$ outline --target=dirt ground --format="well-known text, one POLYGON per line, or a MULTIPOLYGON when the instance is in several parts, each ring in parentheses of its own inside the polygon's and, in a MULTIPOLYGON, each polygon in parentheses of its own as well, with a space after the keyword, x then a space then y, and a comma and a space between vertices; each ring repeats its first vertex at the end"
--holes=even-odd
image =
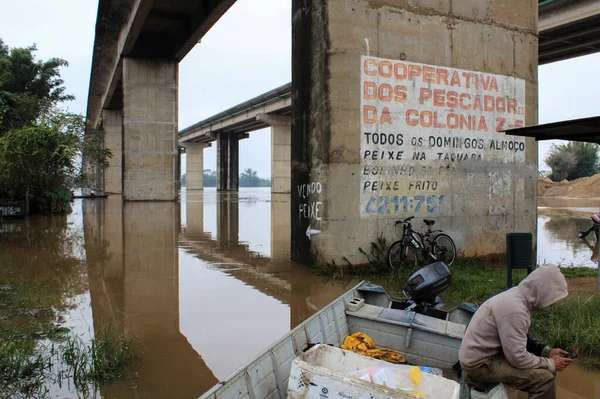
POLYGON ((560 182, 554 182, 547 178, 538 177, 538 197, 557 197, 580 198, 600 198, 600 173, 593 176, 581 178, 571 181, 564 180, 560 182))
POLYGON ((569 296, 573 296, 582 294, 586 293, 592 295, 597 292, 597 286, 598 282, 597 277, 582 277, 580 278, 573 278, 567 279, 569 294, 569 296))

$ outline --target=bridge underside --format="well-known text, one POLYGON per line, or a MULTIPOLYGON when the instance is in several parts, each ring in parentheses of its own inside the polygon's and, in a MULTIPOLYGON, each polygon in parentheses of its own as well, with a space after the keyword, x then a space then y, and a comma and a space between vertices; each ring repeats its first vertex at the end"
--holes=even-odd
POLYGON ((209 146, 212 141, 217 141, 217 190, 222 191, 237 191, 239 187, 239 150, 238 141, 248 137, 248 133, 257 130, 270 127, 272 140, 271 151, 272 193, 290 193, 291 187, 291 114, 292 110, 291 83, 272 90, 195 124, 179 132, 179 144, 186 148, 187 176, 187 189, 203 189, 203 156, 203 149, 209 146))
POLYGON ((104 110, 105 145, 113 154, 109 167, 93 188, 123 195, 124 200, 176 200, 179 177, 179 147, 177 142, 178 100, 178 63, 230 7, 236 0, 203 0, 199 1, 169 0, 100 0, 98 10, 87 114, 88 118, 93 125, 98 125, 104 110))
POLYGON ((595 53, 600 51, 600 3, 595 0, 560 0, 555 2, 539 1, 547 4, 540 7, 539 14, 539 61, 540 65, 595 53))
POLYGON ((236 0, 205 0, 192 2, 184 0, 123 0, 119 1, 99 0, 87 114, 91 122, 97 122, 103 109, 122 109, 123 105, 122 64, 123 58, 166 59, 180 62, 226 11, 234 4, 236 0))

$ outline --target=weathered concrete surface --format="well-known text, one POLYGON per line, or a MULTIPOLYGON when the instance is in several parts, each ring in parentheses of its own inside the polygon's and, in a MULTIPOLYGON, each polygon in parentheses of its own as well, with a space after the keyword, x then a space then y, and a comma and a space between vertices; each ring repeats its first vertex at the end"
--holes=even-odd
POLYGON ((206 143, 183 143, 182 145, 186 150, 186 190, 203 190, 204 187, 203 182, 204 160, 203 156, 204 152, 204 149, 210 147, 210 144, 206 143))
POLYGON ((123 158, 123 114, 122 110, 105 110, 103 118, 104 134, 104 148, 111 151, 112 156, 108 161, 108 165, 104 171, 104 193, 122 194, 123 178, 123 166, 122 162, 123 158))
POLYGON ((177 141, 178 102, 178 65, 175 61, 134 59, 126 58, 124 62, 123 83, 124 96, 123 117, 123 195, 125 200, 175 200, 177 196, 178 167, 179 149, 177 141))
POLYGON ((281 116, 265 114, 258 114, 257 119, 266 123, 271 126, 271 192, 279 194, 289 194, 291 191, 291 117, 287 116, 281 116))
POLYGON ((271 130, 271 187, 272 193, 287 194, 291 192, 291 125, 272 125, 271 130))
MULTIPOLYGON (((311 265, 333 261, 359 263, 367 261, 358 248, 366 249, 380 234, 395 240, 393 221, 415 215, 413 226, 420 230, 422 218, 432 218, 455 239, 458 249, 468 255, 505 252, 505 233, 517 231, 536 232, 536 208, 537 144, 528 138, 519 152, 495 151, 491 142, 500 138, 495 126, 468 129, 411 127, 405 118, 409 109, 401 104, 416 104, 420 113, 432 102, 419 96, 418 88, 426 78, 406 83, 399 93, 409 92, 408 100, 398 96, 389 103, 391 123, 371 123, 363 111, 369 95, 362 81, 388 82, 378 71, 374 72, 362 57, 371 57, 374 62, 400 62, 430 68, 468 71, 470 79, 482 72, 485 79, 497 79, 500 83, 499 94, 519 99, 518 108, 523 110, 524 118, 515 110, 510 113, 511 123, 537 124, 537 2, 516 0, 498 2, 473 0, 372 0, 368 1, 318 0, 294 0, 293 5, 293 42, 292 196, 292 260, 311 265), (398 187, 366 193, 365 184, 379 179, 365 172, 365 168, 374 166, 416 168, 415 172, 400 174, 389 179, 398 187), (386 156, 391 147, 365 142, 365 132, 382 132, 402 135, 393 161, 371 160, 366 151, 384 151, 386 156), (483 140, 484 147, 467 151, 463 141, 455 148, 441 148, 442 158, 437 160, 437 150, 427 142, 430 137, 483 140), (418 182, 436 182, 436 188, 416 189, 418 182), (427 159, 412 160, 415 152, 427 153, 427 159), (469 153, 467 159, 459 159, 464 152, 469 153), (411 142, 422 138, 424 143, 411 142)), ((379 119, 385 105, 380 94, 376 109, 379 119)), ((440 112, 451 113, 459 106, 439 106, 440 112)), ((469 89, 472 96, 487 94, 473 87, 469 89)), ((467 90, 464 80, 460 90, 467 90)))

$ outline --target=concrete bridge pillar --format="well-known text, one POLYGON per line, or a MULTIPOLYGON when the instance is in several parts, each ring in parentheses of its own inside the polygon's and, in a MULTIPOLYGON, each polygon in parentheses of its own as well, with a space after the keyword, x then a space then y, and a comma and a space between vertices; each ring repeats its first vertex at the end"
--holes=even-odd
POLYGON ((291 192, 291 116, 284 116, 264 114, 259 114, 256 119, 263 121, 271 126, 271 193, 288 194, 291 192))
POLYGON ((104 192, 114 194, 122 194, 123 176, 123 110, 103 110, 103 117, 104 139, 104 148, 111 151, 112 156, 108 161, 108 165, 104 171, 104 192))
POLYGON ((204 149, 210 147, 211 143, 188 143, 190 142, 181 144, 186 150, 186 190, 202 190, 204 187, 203 183, 204 163, 203 157, 204 149))
POLYGON ((223 132, 218 134, 217 141, 217 191, 239 191, 239 140, 250 137, 247 133, 231 133, 223 132))
POLYGON ((178 102, 178 65, 176 61, 160 59, 141 59, 123 58, 123 195, 125 200, 176 200, 178 193, 177 187, 178 158, 179 154, 177 138, 178 102))
POLYGON ((478 0, 377 0, 349 2, 345 0, 292 0, 292 96, 294 105, 292 119, 292 261, 310 265, 332 262, 360 264, 368 261, 358 248, 366 250, 381 235, 393 240, 395 220, 414 215, 413 227, 421 229, 423 218, 431 218, 455 239, 458 249, 468 255, 505 253, 505 233, 515 231, 536 232, 536 203, 537 145, 531 138, 508 139, 496 130, 535 124, 537 120, 537 0, 482 1, 478 0))

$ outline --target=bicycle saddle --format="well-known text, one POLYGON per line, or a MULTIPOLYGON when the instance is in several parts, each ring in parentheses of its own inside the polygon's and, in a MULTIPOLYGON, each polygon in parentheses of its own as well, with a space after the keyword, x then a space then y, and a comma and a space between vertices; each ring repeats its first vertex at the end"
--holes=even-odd
POLYGON ((428 226, 432 226, 436 223, 435 222, 434 220, 426 219, 422 221, 428 226))

